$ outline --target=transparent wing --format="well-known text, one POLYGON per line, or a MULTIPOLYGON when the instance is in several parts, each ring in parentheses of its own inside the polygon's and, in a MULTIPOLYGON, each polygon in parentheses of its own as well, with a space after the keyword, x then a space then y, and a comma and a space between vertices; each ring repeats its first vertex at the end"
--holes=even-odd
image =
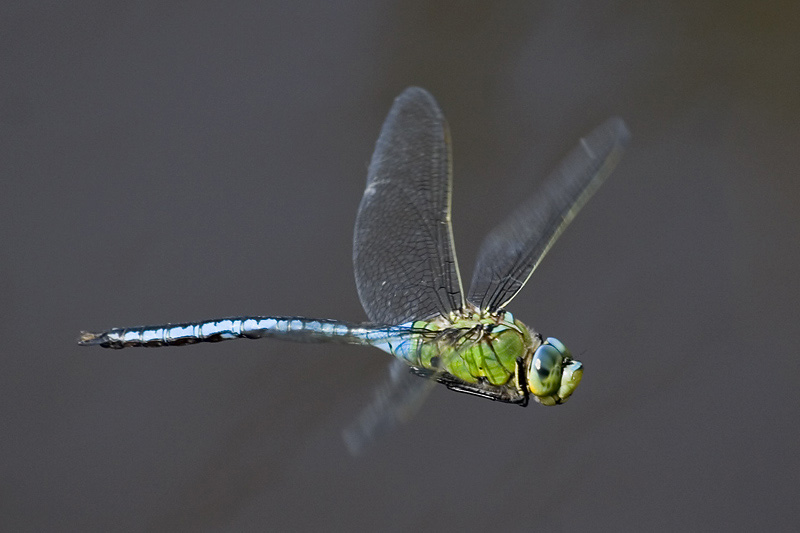
POLYGON ((533 197, 514 211, 488 235, 480 249, 468 299, 474 305, 493 312, 505 306, 521 289, 547 252, 574 217, 615 167, 629 138, 629 133, 622 119, 611 118, 580 141, 548 178, 541 193, 533 197))
POLYGON ((348 451, 353 455, 359 455, 375 441, 390 432, 400 424, 409 421, 423 404, 426 397, 436 384, 435 379, 428 379, 415 376, 405 362, 394 358, 389 368, 389 378, 376 389, 374 398, 362 411, 357 419, 343 431, 343 438, 348 451))
POLYGON ((400 324, 441 314, 445 315, 463 307, 462 289, 452 238, 450 215, 451 171, 450 138, 446 121, 434 98, 423 89, 413 87, 405 90, 395 101, 383 125, 369 168, 366 188, 357 215, 354 238, 354 270, 360 300, 371 321, 384 324, 400 324))
MULTIPOLYGON (((405 362, 399 359, 393 359, 389 367, 389 377, 376 389, 374 398, 362 411, 359 416, 343 433, 344 442, 351 454, 358 455, 367 447, 402 423, 408 422, 419 410, 430 392, 443 377, 450 376, 443 371, 456 358, 461 356, 463 352, 473 347, 477 341, 464 332, 465 336, 452 338, 452 349, 441 355, 440 370, 420 368, 412 368, 405 362)), ((456 378, 442 380, 449 389, 456 378)), ((437 331, 435 335, 443 335, 446 331, 437 331)))

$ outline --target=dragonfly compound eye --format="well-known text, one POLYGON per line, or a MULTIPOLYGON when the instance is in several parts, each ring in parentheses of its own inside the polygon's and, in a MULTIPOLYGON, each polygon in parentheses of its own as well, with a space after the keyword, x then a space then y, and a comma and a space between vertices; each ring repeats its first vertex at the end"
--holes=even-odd
POLYGON ((560 385, 562 370, 562 366, 564 357, 556 347, 548 342, 537 348, 532 359, 528 374, 528 385, 531 392, 538 397, 548 397, 556 393, 560 385))
POLYGON ((582 364, 578 361, 573 360, 570 352, 561 342, 554 338, 548 338, 534 353, 528 375, 528 385, 529 389, 543 405, 553 405, 564 403, 573 393, 581 381, 583 371, 582 364))

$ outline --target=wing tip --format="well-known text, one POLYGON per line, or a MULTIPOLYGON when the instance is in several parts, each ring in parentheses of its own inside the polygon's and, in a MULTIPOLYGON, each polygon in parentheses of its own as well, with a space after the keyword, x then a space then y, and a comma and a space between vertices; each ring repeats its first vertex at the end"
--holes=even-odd
POLYGON ((395 98, 393 108, 415 102, 423 102, 437 110, 437 114, 441 114, 438 103, 432 93, 424 88, 417 86, 410 86, 405 89, 395 98))
POLYGON ((580 145, 585 153, 593 160, 605 160, 609 158, 618 159, 620 155, 630 141, 631 135, 629 130, 624 120, 617 116, 612 116, 593 130, 587 135, 580 139, 580 145))
POLYGON ((428 96, 432 96, 429 91, 419 86, 413 86, 413 85, 406 88, 399 94, 397 98, 400 98, 404 96, 411 96, 417 94, 423 94, 428 96))
POLYGON ((630 140, 631 136, 630 130, 624 120, 618 116, 611 116, 600 128, 611 133, 617 145, 622 146, 626 146, 630 140))

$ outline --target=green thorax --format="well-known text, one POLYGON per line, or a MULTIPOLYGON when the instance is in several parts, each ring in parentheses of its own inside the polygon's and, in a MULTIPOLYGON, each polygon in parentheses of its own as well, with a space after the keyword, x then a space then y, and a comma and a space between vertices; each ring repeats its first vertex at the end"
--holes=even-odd
MULTIPOLYGON (((458 317, 452 322, 442 318, 432 321, 419 321, 412 324, 415 329, 426 330, 425 334, 418 337, 416 342, 405 358, 411 365, 431 370, 442 370, 467 383, 487 383, 494 386, 504 386, 517 379, 518 358, 527 360, 541 342, 538 337, 532 337, 527 327, 516 319, 508 311, 485 316, 478 315, 458 317)), ((515 389, 520 385, 514 382, 515 389)))

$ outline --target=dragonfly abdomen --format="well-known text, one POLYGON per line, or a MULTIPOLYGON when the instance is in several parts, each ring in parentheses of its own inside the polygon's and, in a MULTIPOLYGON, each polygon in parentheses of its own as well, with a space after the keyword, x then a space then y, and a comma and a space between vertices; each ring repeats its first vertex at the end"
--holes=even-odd
POLYGON ((188 323, 113 329, 98 333, 82 332, 79 342, 82 345, 97 345, 109 348, 177 346, 206 342, 215 342, 240 338, 255 339, 272 337, 287 340, 305 342, 337 342, 347 344, 378 345, 385 344, 398 337, 406 335, 406 329, 399 327, 383 327, 353 324, 336 320, 293 317, 241 317, 220 319, 188 323))

